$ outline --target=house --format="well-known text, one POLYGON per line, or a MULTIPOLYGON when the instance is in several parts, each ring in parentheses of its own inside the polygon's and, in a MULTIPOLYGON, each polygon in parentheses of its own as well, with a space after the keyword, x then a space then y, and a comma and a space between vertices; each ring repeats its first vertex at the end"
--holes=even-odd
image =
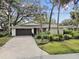
MULTIPOLYGON (((40 31, 40 24, 33 22, 27 22, 27 23, 14 26, 12 26, 12 36, 18 36, 31 35, 33 34, 34 35, 38 34, 40 31)), ((53 24, 51 26, 51 30, 50 30, 52 34, 57 34, 57 26, 53 24)), ((43 31, 47 31, 48 29, 48 24, 44 24, 42 25, 43 31)), ((59 29, 60 34, 63 34, 63 28, 61 26, 59 29)))

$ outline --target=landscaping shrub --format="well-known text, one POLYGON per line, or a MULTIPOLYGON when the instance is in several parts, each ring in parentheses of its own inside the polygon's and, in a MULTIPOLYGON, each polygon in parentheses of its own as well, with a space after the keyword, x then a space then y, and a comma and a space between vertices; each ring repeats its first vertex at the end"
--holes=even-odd
POLYGON ((59 35, 55 34, 50 34, 50 32, 40 32, 37 36, 36 34, 36 39, 48 39, 50 41, 60 41, 72 39, 74 38, 75 39, 79 39, 79 33, 76 31, 69 30, 65 30, 64 33, 64 35, 60 34, 59 35))
POLYGON ((62 41, 64 40, 63 35, 61 33, 59 36, 59 40, 62 41))
POLYGON ((72 30, 64 30, 64 34, 71 34, 72 32, 72 30))
POLYGON ((44 35, 43 36, 44 39, 48 39, 48 35, 46 34, 44 35))
POLYGON ((74 36, 75 31, 71 31, 73 32, 69 33, 70 35, 74 36))
POLYGON ((75 31, 69 30, 64 30, 64 35, 65 33, 64 38, 65 39, 69 39, 74 38, 75 39, 79 39, 79 31, 75 31))
POLYGON ((37 39, 41 39, 41 35, 36 35, 35 38, 37 39))
POLYGON ((77 33, 79 32, 77 31, 73 31, 69 34, 73 36, 77 33))
POLYGON ((53 36, 54 35, 50 34, 48 36, 49 41, 53 41, 53 36))
POLYGON ((48 37, 49 41, 62 41, 63 39, 63 35, 56 35, 50 34, 48 37))
POLYGON ((75 39, 79 39, 79 33, 74 33, 73 38, 75 39))
POLYGON ((39 33, 37 36, 36 34, 36 39, 48 39, 49 32, 43 32, 39 33))
POLYGON ((72 39, 72 35, 68 34, 64 34, 64 40, 67 40, 72 39))
POLYGON ((59 36, 53 36, 53 40, 55 41, 59 41, 60 40, 59 36))
POLYGON ((3 35, 4 34, 0 33, 0 37, 3 37, 3 35))
POLYGON ((6 32, 0 32, 0 37, 4 37, 5 36, 9 34, 6 32))
POLYGON ((56 41, 63 41, 64 39, 63 40, 63 35, 59 34, 60 35, 53 35, 53 40, 56 41))
POLYGON ((49 33, 47 32, 42 32, 41 35, 42 39, 48 39, 48 37, 49 33))
POLYGON ((61 34, 57 36, 59 36, 59 38, 63 38, 63 35, 61 34))
POLYGON ((48 31, 45 32, 46 34, 50 34, 50 32, 48 31))

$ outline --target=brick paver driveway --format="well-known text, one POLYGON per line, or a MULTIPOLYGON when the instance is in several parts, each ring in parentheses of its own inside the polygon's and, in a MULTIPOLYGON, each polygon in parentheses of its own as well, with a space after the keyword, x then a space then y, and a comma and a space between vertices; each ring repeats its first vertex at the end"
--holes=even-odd
POLYGON ((46 55, 47 55, 47 53, 43 51, 39 48, 38 47, 35 42, 32 36, 18 36, 13 38, 3 46, 0 50, 0 59, 25 59, 37 56, 46 55))

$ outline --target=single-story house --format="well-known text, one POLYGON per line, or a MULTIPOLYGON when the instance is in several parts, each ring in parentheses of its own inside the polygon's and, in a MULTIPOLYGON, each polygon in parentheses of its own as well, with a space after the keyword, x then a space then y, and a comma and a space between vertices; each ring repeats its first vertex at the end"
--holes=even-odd
MULTIPOLYGON (((40 24, 33 22, 28 22, 28 23, 17 25, 16 26, 12 26, 12 36, 18 36, 31 35, 33 34, 34 35, 39 33, 40 31, 40 24)), ((57 34, 57 26, 53 24, 51 26, 51 30, 50 30, 52 34, 57 34)), ((47 31, 48 29, 48 24, 44 24, 42 25, 43 31, 47 31)), ((60 34, 63 34, 63 28, 61 26, 59 29, 60 34)))

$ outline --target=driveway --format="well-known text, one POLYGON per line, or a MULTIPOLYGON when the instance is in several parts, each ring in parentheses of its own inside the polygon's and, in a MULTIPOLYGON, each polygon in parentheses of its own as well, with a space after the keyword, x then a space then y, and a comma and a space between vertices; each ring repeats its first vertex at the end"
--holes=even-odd
POLYGON ((37 56, 49 55, 47 53, 43 51, 37 46, 33 37, 31 36, 18 36, 13 38, 3 46, 0 50, 0 59, 24 59, 31 58, 37 56))

